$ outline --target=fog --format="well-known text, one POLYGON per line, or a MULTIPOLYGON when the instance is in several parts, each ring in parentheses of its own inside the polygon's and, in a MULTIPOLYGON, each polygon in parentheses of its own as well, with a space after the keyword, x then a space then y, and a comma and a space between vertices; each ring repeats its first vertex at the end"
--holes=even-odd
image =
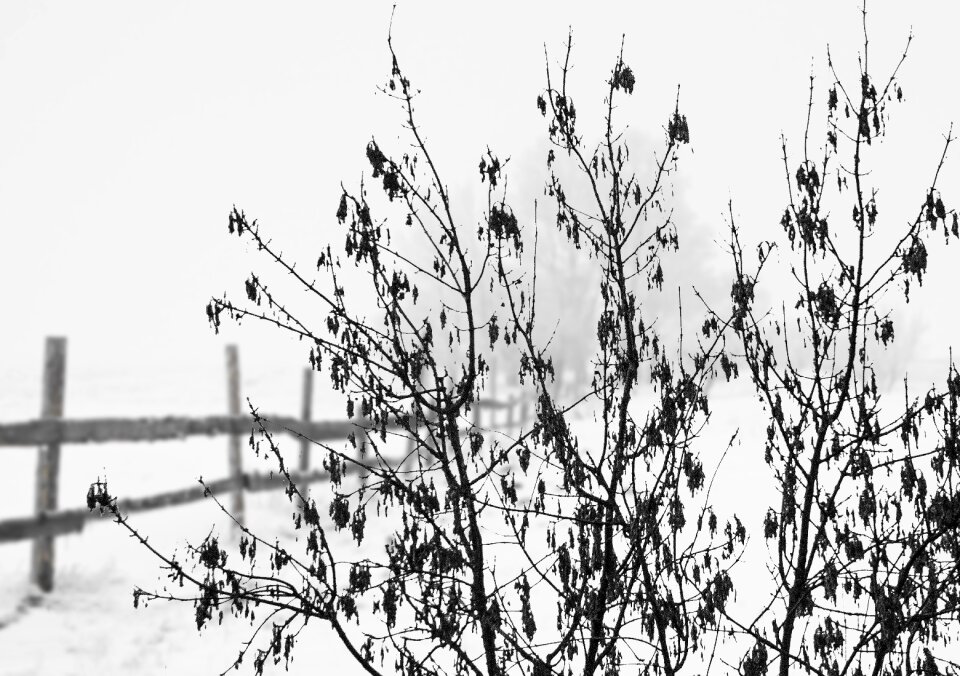
MULTIPOLYGON (((223 347, 239 344, 244 392, 265 410, 293 414, 299 405, 299 374, 306 362, 304 346, 268 327, 226 322, 218 336, 209 326, 203 309, 211 296, 242 297, 244 280, 253 269, 281 289, 284 282, 249 245, 227 233, 227 216, 234 204, 256 220, 278 248, 309 268, 327 243, 339 250, 343 233, 334 216, 343 185, 354 191, 369 172, 363 149, 373 136, 387 153, 400 155, 411 145, 397 104, 379 91, 391 72, 386 37, 392 3, 105 2, 99 3, 4 1, 0 10, 0 422, 22 421, 39 415, 43 338, 56 335, 68 337, 67 417, 223 413, 223 347)), ((682 324, 674 299, 683 298, 683 330, 695 333, 701 305, 694 288, 710 303, 727 309, 732 267, 726 250, 731 213, 742 230, 745 251, 780 234, 779 218, 788 198, 781 155, 781 133, 791 153, 801 152, 810 74, 818 78, 817 105, 825 104, 828 44, 841 77, 855 77, 862 42, 859 3, 824 0, 798 4, 694 1, 679 3, 491 2, 467 5, 437 2, 398 3, 392 37, 405 72, 419 90, 417 118, 450 192, 456 217, 470 233, 482 219, 486 193, 476 166, 487 148, 506 159, 507 198, 524 224, 543 232, 542 326, 567 364, 588 360, 591 294, 572 304, 563 283, 590 279, 589 265, 571 264, 555 231, 555 204, 545 195, 547 131, 534 102, 545 86, 545 50, 555 65, 570 30, 573 36, 571 88, 586 138, 601 140, 604 87, 625 35, 624 58, 637 75, 637 91, 616 110, 639 171, 650 171, 678 95, 692 135, 669 182, 681 251, 664 256, 665 289, 644 299, 662 334, 675 336, 682 324)), ((892 107, 887 137, 872 150, 881 213, 893 229, 911 220, 929 185, 950 123, 960 116, 960 92, 954 85, 956 10, 950 2, 877 4, 869 12, 871 67, 884 76, 897 63, 911 30, 915 38, 899 78, 906 101, 892 107)), ((897 315, 897 338, 879 375, 885 388, 895 389, 907 369, 921 388, 941 377, 960 322, 953 309, 959 246, 930 246, 930 273, 897 315)), ((0 471, 5 517, 28 514, 33 503, 32 466, 21 456, 17 473, 0 471)), ((945 201, 960 199, 960 168, 952 152, 939 178, 945 201)), ((774 280, 760 293, 760 305, 792 304, 795 291, 786 280, 774 280)), ((111 471, 110 460, 85 447, 90 476, 77 464, 74 487, 111 471)), ((189 484, 200 473, 183 452, 172 469, 177 487, 189 484)), ((341 400, 322 390, 315 418, 340 418, 341 400)), ((735 487, 720 493, 727 513, 753 507, 735 487)), ((567 185, 571 201, 590 199, 584 183, 571 171, 567 185)), ((711 395, 737 402, 744 392, 720 383, 711 395)), ((78 505, 83 494, 69 494, 60 502, 78 505)))

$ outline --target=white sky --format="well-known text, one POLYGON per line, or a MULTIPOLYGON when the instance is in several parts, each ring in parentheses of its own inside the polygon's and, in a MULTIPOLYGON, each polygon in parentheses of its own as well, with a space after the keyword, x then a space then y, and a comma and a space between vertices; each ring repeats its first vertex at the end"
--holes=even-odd
MULTIPOLYGON (((242 292, 241 282, 258 260, 225 233, 228 210, 235 203, 262 222, 285 248, 313 261, 320 243, 339 236, 334 219, 340 180, 354 187, 365 167, 363 148, 374 132, 386 147, 400 148, 398 109, 374 89, 390 74, 385 38, 390 13, 389 3, 5 2, 0 5, 0 313, 0 382, 36 377, 44 335, 69 336, 71 371, 221 361, 222 339, 207 329, 203 308, 210 294, 242 292)), ((627 35, 626 58, 644 89, 629 108, 629 122, 644 138, 658 140, 679 82, 682 108, 690 120, 693 154, 683 157, 679 178, 705 227, 722 236, 726 199, 732 197, 742 225, 752 234, 776 227, 784 196, 778 133, 800 140, 810 63, 823 76, 828 40, 848 74, 861 37, 855 2, 704 2, 653 3, 400 3, 395 24, 396 44, 408 74, 424 92, 418 108, 424 128, 461 205, 471 203, 479 157, 487 145, 533 173, 513 181, 531 186, 527 204, 539 193, 544 124, 533 103, 543 84, 543 44, 559 54, 568 26, 574 27, 575 96, 587 131, 624 31, 627 35)), ((910 188, 910 207, 921 196, 945 128, 960 112, 960 95, 953 85, 956 54, 952 3, 876 3, 870 19, 876 63, 893 65, 911 24, 917 39, 901 77, 909 103, 895 108, 889 149, 910 188)), ((247 326, 225 337, 253 347, 242 352, 246 363, 261 358, 301 361, 277 336, 247 326)), ((959 193, 955 164, 944 175, 945 196, 959 193)))
MULTIPOLYGON (((109 2, 48 2, 0 1, 0 420, 22 419, 39 413, 37 393, 44 336, 69 337, 67 415, 105 416, 123 413, 125 392, 95 399, 83 375, 142 372, 146 391, 155 377, 222 377, 223 343, 238 341, 246 374, 283 372, 293 385, 304 355, 293 343, 248 324, 215 335, 207 326, 203 305, 224 290, 241 297, 246 274, 264 267, 248 248, 227 235, 226 218, 233 203, 258 219, 285 251, 297 252, 308 266, 324 242, 341 240, 334 216, 342 182, 354 188, 367 167, 363 148, 374 133, 384 148, 403 150, 398 109, 375 89, 390 75, 386 39, 391 3, 109 2)), ((659 140, 679 83, 682 109, 690 121, 693 153, 682 156, 678 181, 705 237, 723 237, 728 198, 750 238, 776 235, 785 197, 779 135, 801 141, 810 66, 827 86, 825 45, 831 43, 841 73, 854 74, 861 37, 857 2, 833 0, 789 3, 701 0, 694 2, 399 2, 393 37, 406 73, 424 93, 418 104, 419 119, 464 216, 476 222, 477 162, 488 145, 525 174, 511 177, 515 200, 531 203, 543 181, 540 149, 546 129, 534 103, 544 84, 544 43, 559 56, 569 25, 575 34, 573 91, 585 133, 598 129, 602 87, 626 32, 626 61, 638 76, 638 92, 622 117, 643 141, 659 140)), ((897 61, 911 25, 916 38, 900 78, 908 102, 894 107, 884 177, 879 209, 899 226, 922 198, 950 120, 960 120, 960 93, 956 86, 958 11, 951 2, 875 2, 870 17, 872 54, 882 75, 897 61)), ((933 276, 904 319, 915 324, 911 339, 920 356, 943 356, 960 323, 936 305, 953 297, 960 246, 930 246, 933 276)), ((960 202, 960 159, 955 151, 940 181, 947 207, 960 202)), ((299 392, 292 386, 276 399, 259 402, 267 409, 293 412, 299 392)), ((183 407, 222 410, 222 400, 205 404, 185 388, 183 407)), ((147 397, 134 407, 140 414, 165 414, 147 397)))

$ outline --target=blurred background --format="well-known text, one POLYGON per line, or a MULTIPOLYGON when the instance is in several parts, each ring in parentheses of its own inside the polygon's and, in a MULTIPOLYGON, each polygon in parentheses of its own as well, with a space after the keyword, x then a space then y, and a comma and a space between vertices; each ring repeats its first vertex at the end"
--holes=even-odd
MULTIPOLYGON (((227 215, 234 204, 256 219, 278 248, 309 267, 328 242, 338 249, 342 238, 334 216, 343 184, 354 190, 369 169, 363 150, 373 136, 387 153, 401 155, 409 146, 397 104, 377 91, 391 73, 386 41, 391 3, 104 2, 86 3, 4 0, 0 13, 0 423, 34 419, 40 411, 44 339, 67 337, 66 418, 226 413, 225 344, 239 345, 242 393, 265 411, 296 415, 306 354, 302 345, 266 327, 225 322, 219 336, 209 329, 203 308, 211 296, 241 296, 249 272, 269 269, 245 241, 227 235, 227 215)), ((555 64, 572 29, 572 90, 584 133, 600 139, 605 83, 626 35, 624 58, 637 76, 637 92, 617 112, 641 169, 649 168, 678 94, 692 134, 672 184, 681 251, 665 259, 666 291, 694 308, 691 284, 724 309, 729 293, 729 260, 724 254, 730 201, 747 250, 778 233, 786 196, 779 136, 797 153, 801 149, 810 72, 819 77, 818 106, 826 102, 828 43, 840 76, 855 79, 863 39, 858 2, 826 0, 798 4, 703 0, 671 3, 495 2, 466 5, 438 2, 400 2, 393 23, 394 43, 406 74, 422 92, 417 101, 418 120, 452 195, 456 215, 470 231, 480 222, 485 195, 476 167, 486 149, 508 158, 508 199, 523 222, 531 222, 537 198, 541 225, 553 228, 544 201, 546 128, 534 102, 545 85, 544 46, 555 64)), ((188 607, 133 612, 129 591, 156 580, 156 564, 109 526, 97 524, 80 536, 58 538, 58 592, 40 607, 25 612, 29 546, 0 544, 0 674, 79 673, 98 667, 109 673, 217 673, 229 665, 247 628, 237 623, 204 644, 191 629, 188 607)), ((916 38, 900 76, 906 102, 896 106, 874 168, 881 216, 895 227, 911 220, 932 178, 949 124, 960 115, 960 95, 955 84, 957 13, 952 3, 875 3, 869 14, 871 68, 883 76, 898 62, 911 29, 916 38)), ((226 470, 225 439, 170 443, 64 447, 59 498, 62 507, 82 506, 89 482, 106 475, 121 494, 139 495, 189 485, 200 475, 221 477, 226 470)), ((898 316, 898 341, 889 353, 889 386, 907 369, 924 385, 940 376, 959 323, 953 302, 959 247, 931 246, 930 274, 898 316)), ((0 448, 0 519, 32 514, 35 449, 0 448)), ((218 517, 214 511, 179 508, 143 517, 144 527, 173 546, 189 534, 204 534, 218 517)), ((563 337, 594 331, 551 294, 557 284, 541 286, 563 337)), ((960 166, 949 160, 939 179, 949 209, 960 196, 960 166)), ((261 496, 249 512, 268 527, 287 521, 265 508, 283 504, 282 496, 261 496)), ((314 418, 343 418, 342 404, 318 384, 314 418)), ((327 646, 320 640, 299 659, 302 669, 327 646)), ((589 358, 580 345, 567 349, 568 363, 589 358)), ((736 388, 717 387, 714 397, 743 397, 736 388)), ((786 288, 766 290, 774 306, 786 288)), ((677 321, 665 302, 661 322, 677 321)), ((557 274, 581 274, 559 261, 557 274)))

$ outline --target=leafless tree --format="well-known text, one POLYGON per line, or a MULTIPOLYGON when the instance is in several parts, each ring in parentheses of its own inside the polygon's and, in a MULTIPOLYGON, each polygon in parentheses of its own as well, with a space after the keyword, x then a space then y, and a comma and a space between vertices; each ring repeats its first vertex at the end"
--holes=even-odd
POLYGON ((833 82, 825 93, 826 126, 817 133, 812 119, 820 107, 812 78, 800 161, 782 144, 788 194, 780 244, 762 241, 749 265, 731 204, 730 240, 733 268, 730 311, 707 308, 691 334, 668 278, 668 256, 684 242, 685 224, 670 206, 670 183, 691 133, 678 101, 664 111, 663 143, 646 175, 632 159, 617 114, 643 85, 619 53, 605 85, 604 112, 596 136, 583 134, 570 85, 572 38, 556 62, 546 53, 546 85, 535 102, 547 125, 546 192, 531 222, 518 218, 511 205, 534 197, 506 190, 506 161, 487 148, 478 165, 486 200, 478 224, 456 219, 456 201, 416 119, 416 94, 388 38, 391 72, 382 92, 397 102, 411 147, 395 153, 372 139, 365 149, 371 176, 354 189, 344 188, 335 216, 345 234, 341 253, 326 245, 312 268, 300 267, 237 208, 229 216, 229 232, 247 240, 307 301, 275 292, 258 273, 245 280, 245 301, 214 297, 206 309, 214 329, 226 318, 263 322, 303 340, 311 368, 326 372, 358 429, 342 446, 316 442, 330 476, 329 495, 301 492, 254 406, 250 448, 271 458, 286 479, 297 540, 293 546, 245 528, 236 554, 209 535, 182 560, 155 549, 118 508, 104 483, 92 485, 87 503, 110 513, 161 560, 176 586, 135 591, 135 601, 192 601, 198 629, 229 612, 249 620, 254 631, 232 668, 251 653, 255 672, 288 660, 309 619, 326 623, 368 674, 472 674, 477 676, 707 672, 721 661, 744 674, 811 672, 819 675, 937 673, 954 668, 939 647, 949 641, 960 597, 960 495, 957 488, 959 373, 948 361, 945 387, 916 395, 905 380, 903 404, 882 404, 874 367, 894 338, 893 296, 923 282, 930 236, 959 237, 957 212, 943 204, 937 183, 952 137, 949 132, 918 210, 905 226, 883 227, 870 167, 885 134, 889 107, 903 98, 896 72, 883 81, 871 74, 864 7, 864 37, 858 81, 846 85, 828 61, 833 82), (765 408, 766 442, 762 454, 781 497, 761 520, 772 586, 757 612, 734 596, 733 564, 749 554, 746 526, 733 514, 721 521, 710 502, 711 474, 726 453, 713 442, 709 459, 698 452, 712 412, 705 390, 710 379, 738 377, 743 371, 765 408), (551 244, 549 258, 574 261, 595 281, 590 384, 558 398, 555 323, 542 320, 546 233, 555 229, 564 248, 551 244), (476 406, 489 396, 492 363, 515 364, 518 385, 536 400, 534 419, 519 428, 477 424, 476 406), (779 273, 797 290, 778 307, 759 308, 760 288, 779 273), (677 336, 665 339, 657 320, 668 311, 677 336))
POLYGON ((922 284, 927 267, 927 242, 940 230, 947 241, 958 236, 958 216, 941 199, 937 181, 953 136, 947 132, 940 159, 930 169, 930 183, 914 215, 881 214, 879 195, 897 192, 899 186, 875 186, 870 169, 881 152, 890 108, 904 97, 896 76, 908 50, 890 76, 882 80, 872 74, 865 5, 858 79, 842 82, 827 51, 832 83, 821 95, 811 75, 807 120, 799 162, 792 159, 785 139, 782 148, 788 195, 779 243, 761 242, 756 266, 749 269, 731 208, 731 247, 736 276, 732 291, 733 324, 749 377, 769 416, 764 455, 782 498, 768 509, 762 530, 768 543, 773 592, 755 616, 727 613, 736 631, 753 639, 739 666, 745 674, 763 674, 773 662, 782 676, 797 670, 829 676, 859 674, 955 673, 956 666, 937 648, 949 640, 948 621, 955 628, 960 580, 960 513, 957 419, 960 376, 950 360, 944 389, 915 394, 904 377, 903 404, 882 399, 874 369, 895 337, 893 296, 899 291, 908 302, 913 284, 922 284), (777 271, 790 274, 796 292, 777 307, 758 309, 754 290, 777 271), (812 119, 825 103, 826 126, 818 133, 812 119))
POLYGON ((725 322, 711 317, 712 336, 662 343, 634 293, 638 279, 655 292, 665 283, 660 255, 680 245, 664 189, 691 134, 679 107, 665 109, 664 141, 650 177, 637 175, 614 119, 615 104, 643 86, 619 54, 606 85, 605 114, 596 140, 584 139, 568 84, 572 39, 557 66, 547 59, 547 85, 536 102, 547 123, 550 142, 547 185, 553 220, 574 256, 595 268, 597 304, 590 324, 598 339, 590 384, 565 406, 553 397, 550 329, 538 323, 538 223, 520 223, 503 191, 504 165, 488 148, 478 166, 487 197, 480 228, 455 220, 454 200, 417 123, 414 90, 389 39, 391 75, 382 92, 398 101, 412 150, 393 156, 374 139, 365 148, 373 180, 343 193, 335 216, 345 230, 342 255, 327 246, 315 262, 321 281, 281 252, 241 210, 230 213, 229 232, 252 242, 274 267, 306 292, 312 303, 302 310, 274 295, 259 274, 245 280, 245 302, 215 297, 206 310, 215 328, 224 316, 268 323, 305 341, 311 367, 325 371, 363 431, 341 447, 320 443, 331 479, 329 496, 305 498, 290 477, 275 439, 261 426, 251 437, 252 450, 272 455, 286 479, 301 552, 245 528, 237 554, 228 553, 213 534, 189 549, 189 562, 160 552, 119 512, 104 483, 92 486, 88 504, 106 510, 161 559, 176 586, 155 591, 135 590, 135 601, 189 600, 199 628, 228 612, 246 618, 268 637, 244 645, 236 664, 252 651, 255 671, 287 659, 309 619, 325 621, 368 673, 424 674, 610 674, 629 667, 644 673, 678 674, 715 636, 733 587, 727 569, 746 531, 738 519, 721 529, 708 501, 707 478, 694 444, 711 413, 703 388, 718 366, 732 368, 723 350, 725 322), (535 421, 521 430, 476 427, 471 412, 486 386, 493 357, 515 353, 519 382, 536 397, 535 421), (579 173, 590 199, 573 204, 554 168, 563 162, 579 173), (396 231, 415 233, 421 244, 398 249, 396 231), (370 541, 370 531, 389 534, 384 546, 370 541), (572 424, 569 413, 583 409, 588 418, 572 424))

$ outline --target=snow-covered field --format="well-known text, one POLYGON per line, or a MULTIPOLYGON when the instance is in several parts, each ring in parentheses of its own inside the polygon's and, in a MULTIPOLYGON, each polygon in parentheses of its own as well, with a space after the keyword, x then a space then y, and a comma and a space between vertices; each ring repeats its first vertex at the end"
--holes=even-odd
MULTIPOLYGON (((88 523, 82 533, 57 538, 55 591, 42 596, 28 585, 30 542, 0 545, 0 673, 4 676, 106 674, 218 674, 227 668, 251 632, 249 625, 227 617, 222 625, 197 633, 190 604, 157 604, 134 610, 131 593, 135 585, 150 589, 162 573, 154 556, 126 536, 119 526, 105 519, 88 523)), ((170 368, 142 369, 132 362, 105 368, 86 363, 83 354, 69 353, 65 415, 72 418, 182 414, 221 414, 226 410, 225 379, 222 355, 170 368)), ((213 480, 227 475, 226 437, 155 443, 120 443, 62 448, 59 499, 61 508, 82 507, 89 483, 105 476, 117 496, 138 497, 192 485, 201 476, 213 480)), ((134 515, 132 520, 162 551, 171 552, 186 540, 197 541, 213 529, 228 535, 230 525, 212 502, 203 502, 134 515)), ((296 365, 257 364, 256 355, 240 350, 243 391, 266 411, 296 415, 299 405, 301 377, 296 365)), ((4 448, 0 485, 0 519, 32 514, 36 449, 4 448)), ((36 418, 40 400, 40 360, 5 369, 0 397, 2 423, 36 418)), ((328 665, 338 673, 352 674, 355 668, 319 623, 309 627, 296 653, 290 673, 316 673, 316 664, 328 665)), ((282 492, 247 494, 247 516, 252 529, 282 537, 291 534, 288 505, 282 492)), ((314 418, 342 417, 341 411, 331 411, 315 396, 314 418)), ((244 459, 250 470, 267 471, 270 463, 252 456, 244 459)), ((294 454, 297 445, 286 440, 286 447, 294 454)))
MULTIPOLYGON (((106 674, 218 674, 226 670, 251 631, 249 625, 227 616, 222 626, 209 627, 200 635, 193 624, 193 608, 187 604, 156 604, 134 610, 131 591, 138 584, 150 589, 159 572, 155 558, 123 535, 114 523, 93 524, 80 535, 57 538, 57 575, 55 591, 31 605, 25 581, 30 545, 22 544, 4 547, 0 589, 1 622, 7 623, 0 631, 0 671, 4 676, 106 674)), ((226 525, 206 503, 142 515, 135 521, 154 541, 171 547, 186 534, 203 535, 211 526, 223 530, 226 525)), ((351 673, 353 665, 343 659, 335 641, 330 640, 323 625, 313 624, 296 652, 291 673, 317 673, 316 664, 337 665, 336 673, 351 673)), ((286 528, 280 494, 260 494, 249 500, 252 526, 286 528)))
MULTIPOLYGON (((56 539, 56 589, 49 595, 36 595, 27 584, 30 543, 0 545, 0 672, 3 676, 41 674, 218 674, 226 669, 251 632, 249 625, 229 617, 198 635, 189 604, 156 604, 134 610, 131 593, 135 586, 151 587, 162 576, 156 559, 107 519, 88 523, 83 533, 56 539)), ((63 447, 59 504, 65 509, 82 506, 90 482, 105 476, 114 495, 134 497, 189 486, 200 476, 210 479, 226 476, 226 438, 218 437, 149 444, 109 444, 63 447)), ((151 371, 147 384, 134 368, 98 369, 68 355, 67 416, 78 417, 221 413, 225 407, 223 359, 215 358, 151 371)), ((768 484, 759 460, 762 423, 743 417, 753 407, 741 387, 720 385, 712 392, 716 423, 700 448, 707 468, 717 462, 733 430, 740 427, 740 441, 725 458, 711 499, 722 514, 736 510, 753 533, 770 498, 761 488, 768 484)), ((171 552, 186 540, 196 542, 213 529, 227 535, 230 525, 212 502, 205 502, 133 515, 133 521, 162 551, 171 552)), ((300 374, 295 364, 259 363, 240 349, 244 393, 265 411, 292 414, 299 410, 300 374)), ((33 483, 36 449, 3 449, 3 471, 0 475, 0 518, 29 515, 33 509, 33 483)), ((295 651, 291 674, 318 673, 362 673, 322 625, 310 625, 295 651)), ((39 364, 27 364, 7 377, 10 387, 0 388, 0 422, 34 418, 39 407, 39 364)), ((285 541, 292 537, 288 504, 282 492, 248 494, 247 520, 256 532, 285 541)), ((321 395, 314 411, 314 418, 340 418, 343 411, 321 395)), ((247 468, 261 472, 271 468, 268 460, 246 456, 247 468)), ((293 454, 297 445, 287 439, 286 448, 293 454)))

